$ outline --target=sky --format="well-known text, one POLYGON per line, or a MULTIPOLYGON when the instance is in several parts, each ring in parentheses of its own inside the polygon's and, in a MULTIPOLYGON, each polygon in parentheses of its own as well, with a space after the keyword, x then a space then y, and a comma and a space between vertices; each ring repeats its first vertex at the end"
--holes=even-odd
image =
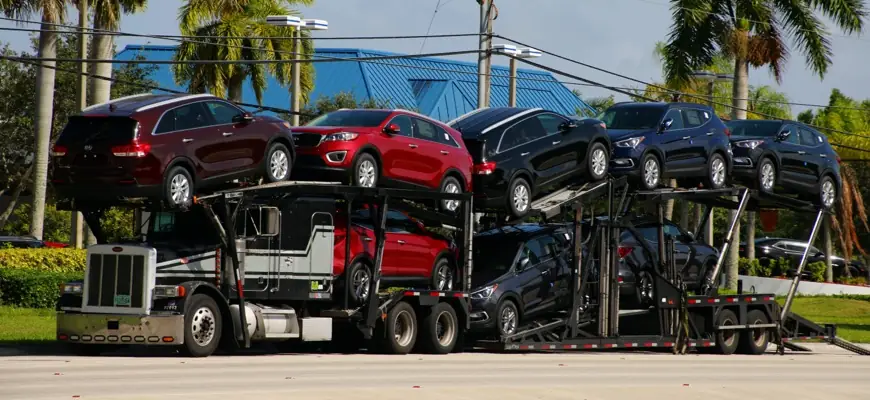
MULTIPOLYGON (((666 40, 671 24, 671 11, 666 0, 496 0, 499 15, 493 26, 495 33, 523 42, 531 46, 644 81, 661 81, 661 65, 653 50, 656 42, 666 40)), ((390 40, 316 40, 317 37, 370 36, 381 35, 425 35, 431 22, 431 34, 472 33, 478 30, 479 7, 476 0, 316 0, 314 6, 298 8, 304 18, 326 19, 330 30, 313 32, 316 47, 365 48, 412 54, 477 49, 477 38, 471 37, 420 39, 390 40)), ((767 69, 750 70, 750 85, 769 85, 786 94, 791 102, 827 105, 830 90, 838 88, 848 96, 860 99, 870 98, 870 82, 865 69, 870 62, 870 38, 863 36, 848 36, 836 29, 829 29, 834 56, 832 65, 823 81, 806 67, 805 59, 793 45, 781 84, 777 85, 767 69)), ((140 14, 124 16, 120 27, 123 32, 147 34, 179 34, 176 14, 182 0, 151 0, 148 9, 140 14)), ((642 85, 545 55, 533 61, 588 79, 612 86, 642 87, 642 85)), ((0 41, 10 43, 16 51, 29 48, 27 33, 0 31, 0 41)), ((118 51, 126 44, 174 44, 165 40, 130 37, 116 38, 118 51)), ((581 91, 584 98, 606 96, 613 93, 603 88, 568 85, 581 91)), ((71 25, 77 22, 76 10, 72 8, 67 19, 71 25)), ((495 57, 493 64, 506 65, 508 60, 495 57)), ((791 106, 794 116, 807 107, 791 106)), ((0 27, 14 26, 14 22, 0 21, 0 27)), ((476 55, 453 57, 473 61, 476 55)), ((626 96, 616 93, 617 100, 627 100, 626 96)), ((556 75, 563 82, 572 79, 556 75)))

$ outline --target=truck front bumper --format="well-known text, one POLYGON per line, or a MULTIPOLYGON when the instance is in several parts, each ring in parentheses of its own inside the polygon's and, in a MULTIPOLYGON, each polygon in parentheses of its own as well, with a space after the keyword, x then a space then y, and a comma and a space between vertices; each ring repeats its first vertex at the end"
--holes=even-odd
POLYGON ((183 328, 184 315, 141 316, 110 314, 90 314, 57 312, 57 338, 62 341, 86 344, 127 344, 174 345, 183 344, 184 340, 183 328))

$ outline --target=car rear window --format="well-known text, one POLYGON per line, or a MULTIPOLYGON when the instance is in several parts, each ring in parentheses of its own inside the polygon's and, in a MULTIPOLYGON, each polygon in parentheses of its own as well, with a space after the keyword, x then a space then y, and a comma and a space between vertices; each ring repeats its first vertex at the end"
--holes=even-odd
POLYGON ((725 122, 731 132, 731 136, 773 137, 778 133, 782 125, 782 121, 769 121, 735 120, 725 122))
POLYGON ((58 139, 58 143, 83 142, 110 141, 127 141, 131 140, 135 137, 135 133, 137 121, 126 117, 73 116, 69 118, 68 122, 58 139))
POLYGON ((340 110, 325 114, 309 122, 306 126, 338 126, 361 127, 375 127, 380 125, 391 113, 390 111, 370 110, 340 110))
POLYGON ((661 107, 643 107, 634 106, 630 107, 622 107, 610 108, 603 113, 601 119, 605 124, 607 129, 623 129, 628 130, 649 129, 653 129, 657 127, 664 113, 665 109, 661 107))

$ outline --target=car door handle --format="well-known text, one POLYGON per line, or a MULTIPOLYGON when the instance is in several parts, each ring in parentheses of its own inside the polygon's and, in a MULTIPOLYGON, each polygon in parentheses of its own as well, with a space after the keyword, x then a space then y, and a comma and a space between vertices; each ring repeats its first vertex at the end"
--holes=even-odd
POLYGON ((560 141, 554 141, 553 140, 552 145, 557 145, 562 142, 560 141))
POLYGON ((449 152, 445 150, 441 150, 440 153, 443 155, 448 155, 449 153, 449 152))
POLYGON ((224 132, 221 134, 225 137, 233 135, 233 132, 224 132))
POLYGON ((827 158, 827 155, 825 154, 820 154, 819 156, 822 158, 827 158))
POLYGON ((687 140, 691 138, 691 136, 686 136, 682 137, 683 140, 687 140))
POLYGON ((707 132, 706 134, 707 136, 711 136, 714 135, 714 132, 707 132))
POLYGON ((363 237, 362 240, 365 241, 369 242, 372 241, 372 238, 367 237, 363 237))
POLYGON ((417 148, 419 146, 414 144, 409 144, 409 147, 413 149, 413 148, 417 148))
POLYGON ((798 151, 798 154, 800 155, 804 155, 807 153, 804 151, 798 151))
POLYGON ((547 275, 551 272, 549 270, 545 270, 541 272, 541 275, 547 275))
POLYGON ((400 244, 404 244, 407 243, 403 240, 398 240, 397 243, 400 244))
POLYGON ((530 154, 530 152, 526 152, 519 154, 523 157, 526 156, 530 154))
POLYGON ((195 139, 188 138, 182 139, 183 143, 188 143, 193 141, 195 139))

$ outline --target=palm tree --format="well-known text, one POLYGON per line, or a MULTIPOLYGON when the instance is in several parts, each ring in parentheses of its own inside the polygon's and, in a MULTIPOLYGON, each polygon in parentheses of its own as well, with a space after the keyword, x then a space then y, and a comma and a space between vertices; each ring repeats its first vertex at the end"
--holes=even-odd
MULTIPOLYGON (((300 51, 302 59, 310 58, 313 53, 313 44, 307 31, 302 30, 301 48, 297 49, 293 40, 281 39, 262 39, 273 37, 287 37, 293 34, 292 28, 271 26, 265 23, 267 15, 298 15, 297 11, 287 8, 292 4, 307 5, 313 4, 313 0, 188 0, 179 10, 180 29, 183 35, 215 36, 220 39, 207 39, 208 43, 183 42, 180 46, 174 58, 179 61, 196 60, 223 60, 238 61, 238 64, 178 64, 173 66, 176 82, 180 85, 187 85, 190 92, 208 92, 237 102, 242 100, 242 89, 245 82, 251 80, 258 104, 262 104, 262 94, 266 86, 266 72, 271 73, 282 86, 290 84, 292 79, 290 63, 260 64, 244 64, 245 60, 293 60, 293 52, 300 51)), ((300 72, 302 97, 300 103, 305 104, 313 87, 314 68, 310 63, 302 63, 300 72)))
MULTIPOLYGON (((55 71, 56 61, 43 61, 36 74, 35 115, 35 154, 33 171, 32 198, 30 234, 38 238, 42 239, 46 196, 49 152, 51 136, 55 82, 55 71)), ((57 29, 53 24, 63 23, 66 16, 66 0, 0 0, 0 7, 5 15, 15 18, 26 18, 38 12, 42 14, 42 23, 39 38, 38 58, 55 58, 57 47, 57 34, 50 31, 57 29)))
MULTIPOLYGON (((117 31, 120 26, 121 15, 136 13, 144 10, 147 4, 147 0, 91 0, 94 18, 94 28, 96 32, 117 31)), ((114 36, 109 34, 101 34, 97 33, 93 37, 92 45, 90 51, 90 59, 112 59, 114 55, 114 36)), ((92 78, 89 83, 90 104, 99 104, 109 100, 111 91, 111 81, 92 78)), ((106 63, 94 63, 91 67, 92 73, 97 76, 112 77, 112 64, 106 63)))

